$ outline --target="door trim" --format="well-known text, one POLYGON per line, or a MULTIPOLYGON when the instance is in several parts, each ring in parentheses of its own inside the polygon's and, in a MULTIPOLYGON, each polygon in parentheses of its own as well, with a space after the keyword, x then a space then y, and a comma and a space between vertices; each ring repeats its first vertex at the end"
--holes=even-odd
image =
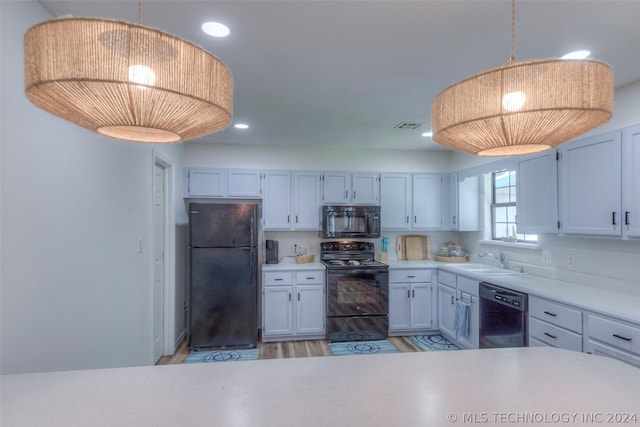
MULTIPOLYGON (((163 229, 165 238, 164 245, 165 250, 164 263, 164 293, 163 297, 164 303, 163 327, 164 331, 162 351, 164 356, 175 354, 177 345, 174 339, 175 335, 175 289, 176 285, 175 274, 175 261, 176 257, 175 246, 175 211, 174 207, 175 189, 175 167, 172 159, 154 149, 152 155, 152 187, 152 210, 151 214, 153 219, 153 195, 155 191, 154 176, 156 163, 164 169, 164 186, 165 190, 164 205, 165 212, 163 229)), ((153 289, 154 272, 153 257, 151 255, 151 289, 153 289)), ((150 350, 153 355, 153 334, 151 334, 150 350)), ((155 247, 154 241, 149 248, 155 247)))

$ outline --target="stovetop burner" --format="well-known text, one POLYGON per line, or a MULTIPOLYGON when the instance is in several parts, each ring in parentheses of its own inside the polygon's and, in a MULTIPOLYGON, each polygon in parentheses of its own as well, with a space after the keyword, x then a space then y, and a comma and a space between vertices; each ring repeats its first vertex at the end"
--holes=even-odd
POLYGON ((374 244, 369 242, 359 242, 321 242, 321 262, 331 268, 347 268, 357 266, 363 267, 384 268, 388 268, 387 264, 374 260, 375 251, 374 244))

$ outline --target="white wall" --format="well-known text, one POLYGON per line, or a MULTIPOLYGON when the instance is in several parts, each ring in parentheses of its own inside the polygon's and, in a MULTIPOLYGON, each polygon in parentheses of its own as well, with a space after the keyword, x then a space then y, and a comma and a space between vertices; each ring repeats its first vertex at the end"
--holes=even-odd
MULTIPOLYGON (((71 124, 36 107, 27 100, 23 92, 23 35, 29 27, 50 17, 37 1, 4 1, 0 3, 2 24, 1 127, 1 271, 1 373, 11 373, 143 365, 152 364, 152 301, 151 202, 153 151, 152 146, 108 139, 71 124), (138 239, 143 240, 143 254, 138 253, 138 239)), ((176 202, 181 196, 182 145, 156 148, 167 158, 176 162, 176 202)), ((184 298, 184 265, 178 264, 175 271, 178 298, 184 298)), ((176 229, 183 229, 186 222, 184 207, 176 203, 176 229)), ((184 239, 179 232, 175 239, 179 259, 184 260, 184 239)))

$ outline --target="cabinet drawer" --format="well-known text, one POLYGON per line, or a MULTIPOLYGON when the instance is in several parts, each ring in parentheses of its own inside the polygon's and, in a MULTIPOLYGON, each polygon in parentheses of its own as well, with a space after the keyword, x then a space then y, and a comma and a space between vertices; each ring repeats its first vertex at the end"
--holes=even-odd
POLYGON ((529 315, 533 316, 544 321, 581 334, 582 334, 582 312, 574 308, 558 303, 539 298, 534 296, 529 296, 529 315))
POLYGON ((640 367, 640 357, 629 353, 618 350, 616 348, 593 341, 594 340, 588 340, 587 345, 586 352, 596 355, 603 356, 611 357, 617 359, 635 366, 640 367))
POLYGON ((566 330, 554 325, 529 317, 529 334, 531 338, 541 341, 552 346, 577 351, 582 351, 582 335, 566 330))
POLYGON ((470 294, 474 296, 479 296, 479 281, 475 280, 464 277, 458 276, 457 279, 457 286, 458 290, 464 293, 470 294))
POLYGON ((438 280, 439 282, 454 288, 456 287, 456 275, 452 273, 440 270, 438 273, 438 280))
POLYGON ((414 270, 396 269, 391 269, 389 272, 389 282, 392 283, 419 282, 423 283, 432 281, 432 269, 418 269, 414 270))
POLYGON ((296 284, 324 284, 324 272, 320 270, 316 271, 300 271, 296 272, 296 284))
POLYGON ((611 345, 620 349, 634 353, 640 354, 640 325, 631 325, 615 319, 609 319, 588 313, 587 320, 587 328, 589 337, 611 345))
POLYGON ((264 281, 263 285, 267 286, 274 285, 289 285, 293 284, 293 272, 265 272, 264 275, 264 281))

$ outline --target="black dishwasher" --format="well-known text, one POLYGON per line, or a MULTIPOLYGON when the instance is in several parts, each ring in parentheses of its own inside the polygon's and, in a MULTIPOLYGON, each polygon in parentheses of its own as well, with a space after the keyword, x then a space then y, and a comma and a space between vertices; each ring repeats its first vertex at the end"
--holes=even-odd
POLYGON ((528 347, 527 318, 527 306, 528 298, 527 294, 500 287, 487 282, 481 282, 479 288, 479 315, 480 319, 479 332, 479 348, 486 348, 528 347))

